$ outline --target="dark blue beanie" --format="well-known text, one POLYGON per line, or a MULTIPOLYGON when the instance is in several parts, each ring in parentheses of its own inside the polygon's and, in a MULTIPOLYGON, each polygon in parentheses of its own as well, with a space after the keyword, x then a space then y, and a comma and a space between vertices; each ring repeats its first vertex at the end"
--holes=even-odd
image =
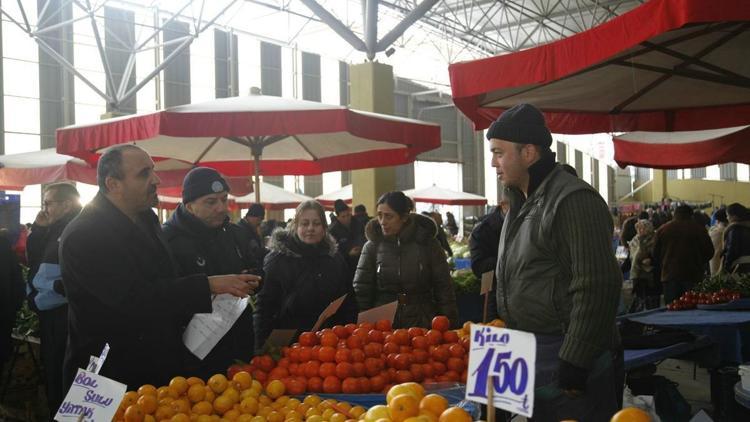
POLYGON ((515 143, 537 145, 549 148, 552 143, 552 137, 550 132, 546 125, 543 114, 535 107, 529 104, 519 104, 502 113, 490 126, 486 134, 487 140, 495 138, 515 143))
POLYGON ((229 192, 230 188, 224 178, 214 169, 205 167, 196 167, 188 172, 183 181, 182 198, 182 203, 189 203, 205 195, 223 192, 229 192))

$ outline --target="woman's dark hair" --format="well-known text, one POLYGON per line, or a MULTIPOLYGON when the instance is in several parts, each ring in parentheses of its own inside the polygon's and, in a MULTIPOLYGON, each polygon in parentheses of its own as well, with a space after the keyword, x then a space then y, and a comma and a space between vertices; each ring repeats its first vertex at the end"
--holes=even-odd
POLYGON ((414 209, 414 205, 411 199, 406 196, 402 191, 392 191, 384 194, 377 200, 377 205, 386 204, 397 213, 402 216, 409 214, 414 209))
POLYGON ((737 217, 741 221, 750 219, 750 211, 746 207, 739 203, 733 203, 726 207, 726 211, 727 215, 733 217, 737 217))
POLYGON ((716 211, 715 216, 716 221, 721 222, 725 224, 728 224, 727 214, 726 209, 723 208, 716 211))

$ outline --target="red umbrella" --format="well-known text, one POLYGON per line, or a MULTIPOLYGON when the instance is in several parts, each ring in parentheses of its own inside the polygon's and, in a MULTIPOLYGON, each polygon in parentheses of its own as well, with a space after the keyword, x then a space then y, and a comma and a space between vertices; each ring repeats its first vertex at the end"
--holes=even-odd
POLYGON ((322 205, 327 209, 333 210, 334 204, 336 200, 341 199, 347 204, 351 206, 353 198, 352 184, 349 184, 333 192, 317 196, 315 199, 322 205))
POLYGON ((229 176, 255 174, 257 181, 259 175, 307 175, 333 171, 396 165, 414 161, 417 155, 440 146, 440 129, 438 125, 398 117, 358 111, 339 106, 268 96, 252 95, 248 97, 224 98, 197 104, 184 105, 153 113, 121 117, 91 124, 71 126, 57 130, 57 150, 90 161, 114 144, 133 143, 143 148, 153 156, 176 159, 197 165, 210 166, 229 176))
POLYGON ((403 193, 417 202, 448 205, 486 205, 487 199, 479 195, 469 193, 450 190, 433 185, 427 188, 407 190, 403 193))
POLYGON ((750 126, 740 126, 731 128, 698 131, 678 132, 633 132, 613 137, 613 141, 615 149, 615 159, 622 168, 629 165, 662 169, 672 169, 702 167, 715 164, 733 162, 750 163, 750 126))
MULTIPOLYGON (((96 167, 74 157, 56 153, 54 148, 38 151, 0 156, 0 189, 11 190, 22 190, 25 186, 67 181, 80 182, 96 186, 96 167)), ((181 186, 185 174, 193 166, 174 160, 156 160, 156 170, 158 175, 162 180, 161 186, 181 186)))
POLYGON ((750 124, 750 69, 747 65, 750 54, 750 6, 746 0, 652 0, 597 27, 556 42, 520 52, 451 65, 449 69, 454 103, 474 122, 476 129, 484 129, 505 110, 518 103, 528 102, 543 110, 552 132, 574 134, 634 131, 680 131, 724 128, 750 124))

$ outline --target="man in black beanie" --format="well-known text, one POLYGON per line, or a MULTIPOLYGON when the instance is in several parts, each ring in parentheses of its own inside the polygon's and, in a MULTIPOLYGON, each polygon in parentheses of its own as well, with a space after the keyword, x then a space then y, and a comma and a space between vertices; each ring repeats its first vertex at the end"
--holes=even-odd
POLYGON ((335 216, 331 224, 328 229, 329 234, 335 239, 338 244, 338 249, 342 255, 346 258, 350 269, 352 280, 358 263, 362 248, 365 242, 363 237, 359 234, 364 232, 359 226, 359 222, 352 217, 351 209, 342 199, 337 199, 334 203, 335 216))
MULTIPOLYGON (((222 176, 213 168, 199 167, 191 170, 186 176, 183 182, 182 202, 164 225, 163 230, 165 238, 173 254, 180 275, 200 273, 208 275, 231 273, 251 273, 256 263, 248 249, 239 227, 230 223, 228 215, 228 202, 229 186, 222 176)), ((206 379, 216 373, 223 373, 236 359, 248 360, 254 351, 252 310, 249 305, 229 331, 202 361, 191 354, 187 357, 186 368, 188 374, 206 379)), ((252 289, 257 289, 259 283, 255 282, 252 289)), ((185 323, 189 322, 190 315, 186 315, 185 323)))
POLYGON ((268 251, 265 247, 265 243, 261 235, 261 224, 265 217, 265 210, 262 204, 252 203, 244 216, 237 224, 244 238, 244 240, 254 261, 254 268, 251 272, 258 274, 262 274, 263 262, 264 258, 268 251))
POLYGON ((615 323, 615 318, 623 279, 611 248, 613 225, 606 203, 590 185, 561 169, 550 149, 552 138, 541 112, 530 104, 520 104, 504 112, 490 127, 487 132, 494 167, 510 205, 501 232, 496 270, 498 312, 509 328, 535 333, 537 342, 534 420, 561 420, 596 421, 609 420, 619 407, 617 384, 622 387, 621 353, 615 323))

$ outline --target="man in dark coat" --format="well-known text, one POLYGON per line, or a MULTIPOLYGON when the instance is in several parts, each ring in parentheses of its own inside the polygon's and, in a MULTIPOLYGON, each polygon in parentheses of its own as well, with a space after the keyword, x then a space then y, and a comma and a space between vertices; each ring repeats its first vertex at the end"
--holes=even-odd
POLYGON ((338 251, 346 258, 351 274, 351 278, 353 278, 365 240, 363 236, 364 230, 359 227, 359 222, 354 219, 350 208, 343 200, 339 199, 334 202, 335 217, 333 217, 332 222, 328 229, 328 233, 334 238, 338 245, 338 251))
POLYGON ((497 318, 496 291, 496 278, 494 275, 495 267, 497 263, 497 253, 503 221, 504 221, 502 205, 493 208, 491 212, 482 217, 474 227, 469 238, 469 244, 471 259, 471 269, 475 276, 481 280, 483 274, 489 271, 493 271, 493 278, 492 289, 489 293, 487 317, 489 321, 497 318))
POLYGON ((65 354, 67 339, 68 306, 63 287, 58 255, 59 239, 64 229, 80 211, 79 194, 73 185, 65 183, 49 185, 44 191, 43 206, 34 223, 27 241, 27 260, 29 264, 28 285, 28 294, 29 304, 38 313, 40 326, 40 352, 46 380, 47 403, 50 415, 54 415, 62 402, 63 378, 63 359, 65 354))
POLYGON ((675 211, 673 220, 657 229, 653 255, 657 266, 656 274, 660 276, 663 287, 665 303, 670 303, 703 279, 708 261, 713 257, 714 249, 706 228, 700 224, 694 221, 692 208, 687 205, 680 205, 675 211))
MULTIPOLYGON (((183 276, 200 273, 210 276, 222 274, 257 273, 256 260, 250 254, 239 227, 229 222, 227 203, 229 190, 228 184, 216 170, 199 166, 188 173, 183 181, 182 201, 170 218, 163 226, 164 236, 174 256, 178 269, 178 275, 183 276)), ((203 360, 189 353, 187 357, 188 374, 207 379, 217 373, 223 373, 236 359, 248 361, 254 352, 253 345, 253 337, 252 306, 248 306, 232 327, 203 360)))
POLYGON ((260 228, 265 216, 265 210, 261 204, 251 204, 244 217, 240 219, 237 225, 240 229, 240 233, 244 238, 251 258, 253 263, 249 272, 255 274, 262 275, 263 263, 264 258, 268 251, 265 246, 265 242, 261 234, 260 228))
POLYGON ((65 229, 60 241, 60 264, 69 307, 68 344, 64 367, 64 387, 70 385, 78 369, 87 367, 90 356, 99 356, 105 344, 110 344, 109 355, 100 370, 100 374, 126 384, 133 391, 143 384, 166 385, 171 377, 184 373, 181 320, 186 313, 212 313, 211 295, 226 293, 242 297, 247 295, 258 277, 249 275, 231 275, 207 277, 203 273, 178 278, 173 261, 163 240, 157 217, 151 209, 157 203, 156 188, 160 181, 154 170, 154 163, 146 152, 134 145, 121 145, 110 149, 99 159, 97 171, 99 193, 65 229))
POLYGON ((606 202, 590 185, 567 172, 559 165, 550 149, 552 137, 541 112, 530 104, 519 104, 503 112, 487 131, 492 162, 510 205, 501 231, 496 270, 498 312, 509 328, 534 333, 536 337, 536 351, 534 419, 593 421, 608 420, 617 409, 624 376, 620 370, 622 358, 615 318, 622 287, 622 277, 611 249, 613 224, 606 202))
POLYGON ((352 218, 360 224, 358 226, 361 231, 360 236, 365 240, 365 228, 367 224, 371 218, 367 213, 366 207, 362 204, 357 204, 353 210, 353 214, 352 218))

